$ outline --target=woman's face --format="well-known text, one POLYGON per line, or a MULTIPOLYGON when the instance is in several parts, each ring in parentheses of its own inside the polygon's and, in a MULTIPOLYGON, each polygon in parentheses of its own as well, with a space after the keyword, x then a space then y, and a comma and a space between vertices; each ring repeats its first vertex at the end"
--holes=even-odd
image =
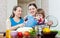
POLYGON ((17 6, 16 11, 14 11, 15 16, 20 17, 21 17, 22 10, 19 6, 18 8, 17 6))
POLYGON ((37 10, 32 4, 30 7, 29 5, 29 10, 30 14, 34 16, 36 14, 37 10))

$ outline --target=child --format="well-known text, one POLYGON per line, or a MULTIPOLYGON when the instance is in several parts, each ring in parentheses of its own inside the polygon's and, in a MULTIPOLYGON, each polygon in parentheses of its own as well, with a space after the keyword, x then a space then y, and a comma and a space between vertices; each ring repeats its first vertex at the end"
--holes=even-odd
POLYGON ((45 13, 43 9, 37 9, 36 18, 38 21, 38 23, 36 24, 41 25, 45 25, 43 24, 52 25, 53 24, 52 21, 47 21, 46 16, 45 18, 45 13))
POLYGON ((47 21, 45 18, 45 13, 43 9, 37 9, 36 18, 38 21, 38 23, 36 24, 40 25, 44 25, 47 21))

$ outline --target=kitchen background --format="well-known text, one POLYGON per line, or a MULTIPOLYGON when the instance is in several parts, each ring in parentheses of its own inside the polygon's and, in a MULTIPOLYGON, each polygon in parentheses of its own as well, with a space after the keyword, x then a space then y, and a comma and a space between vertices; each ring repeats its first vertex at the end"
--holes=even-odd
POLYGON ((59 18, 60 14, 60 0, 0 0, 0 32, 5 32, 7 26, 6 25, 6 19, 10 16, 12 12, 12 8, 16 5, 18 5, 22 6, 23 10, 23 14, 22 12, 23 16, 21 17, 23 17, 28 13, 27 9, 28 11, 27 5, 28 3, 33 2, 37 4, 38 8, 43 8, 45 10, 46 14, 47 15, 51 15, 55 16, 58 20, 59 23, 58 23, 57 27, 53 27, 53 29, 58 30, 60 30, 60 16, 59 18))

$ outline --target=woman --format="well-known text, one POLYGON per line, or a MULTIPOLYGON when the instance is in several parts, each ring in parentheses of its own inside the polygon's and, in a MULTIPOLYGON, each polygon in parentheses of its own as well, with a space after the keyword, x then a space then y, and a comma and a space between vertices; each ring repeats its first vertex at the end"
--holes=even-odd
POLYGON ((37 24, 37 20, 34 18, 37 11, 37 7, 35 3, 32 3, 28 5, 29 13, 30 14, 25 17, 26 24, 26 27, 33 27, 37 24))
POLYGON ((23 26, 23 24, 22 24, 24 21, 21 16, 22 10, 23 9, 19 6, 15 6, 13 9, 12 14, 9 19, 8 18, 6 23, 7 25, 7 29, 14 30, 18 28, 19 27, 23 26))

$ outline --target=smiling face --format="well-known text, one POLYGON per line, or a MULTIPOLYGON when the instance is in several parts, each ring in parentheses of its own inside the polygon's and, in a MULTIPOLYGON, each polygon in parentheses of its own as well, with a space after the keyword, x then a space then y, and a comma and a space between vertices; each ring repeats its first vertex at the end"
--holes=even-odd
POLYGON ((34 16, 36 14, 37 10, 32 4, 30 7, 29 5, 29 11, 32 16, 34 16))
POLYGON ((21 7, 17 7, 16 10, 17 11, 14 11, 15 16, 20 17, 21 17, 22 10, 21 7))

